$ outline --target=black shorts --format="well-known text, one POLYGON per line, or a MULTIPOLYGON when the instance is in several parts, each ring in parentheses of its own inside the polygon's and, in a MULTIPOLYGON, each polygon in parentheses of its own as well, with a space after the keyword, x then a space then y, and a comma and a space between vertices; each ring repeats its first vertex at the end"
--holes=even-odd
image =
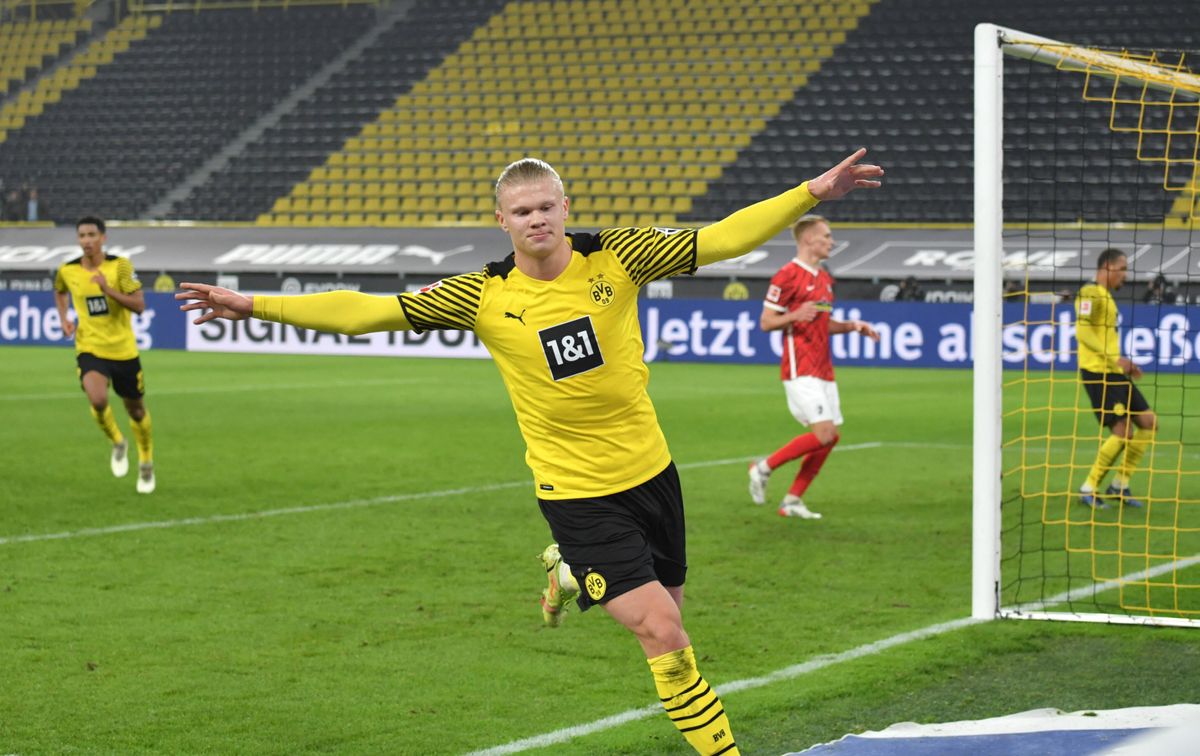
POLYGON ((683 502, 677 470, 673 462, 652 479, 629 490, 605 496, 562 500, 537 500, 563 556, 582 589, 577 603, 582 611, 648 583, 658 581, 668 587, 683 586, 687 567, 683 502))
POLYGON ((77 357, 78 374, 81 384, 84 375, 89 372, 98 372, 106 376, 111 383, 116 394, 126 399, 140 399, 144 394, 144 382, 140 358, 134 358, 130 360, 110 360, 98 357, 90 353, 79 353, 77 357))
POLYGON ((1127 376, 1116 373, 1098 373, 1080 369, 1080 379, 1090 399, 1097 418, 1103 427, 1109 427, 1130 415, 1150 411, 1150 406, 1138 388, 1127 376))

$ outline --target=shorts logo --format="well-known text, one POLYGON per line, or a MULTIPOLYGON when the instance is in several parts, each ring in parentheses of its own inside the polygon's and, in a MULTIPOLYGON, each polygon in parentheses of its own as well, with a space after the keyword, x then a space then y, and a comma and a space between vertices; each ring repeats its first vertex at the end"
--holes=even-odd
POLYGON ((605 595, 607 586, 606 581, 599 573, 591 572, 585 577, 585 586, 588 593, 589 597, 595 601, 601 600, 605 595))
POLYGON ((1127 412, 1127 408, 1124 403, 1118 402, 1113 407, 1112 411, 1114 415, 1120 416, 1124 416, 1127 412))
POLYGON ((557 381, 592 370, 604 364, 592 322, 588 315, 580 318, 544 329, 538 332, 553 379, 557 381))
POLYGON ((90 296, 86 298, 86 303, 88 315, 93 316, 108 315, 109 311, 107 296, 101 295, 99 296, 90 296))

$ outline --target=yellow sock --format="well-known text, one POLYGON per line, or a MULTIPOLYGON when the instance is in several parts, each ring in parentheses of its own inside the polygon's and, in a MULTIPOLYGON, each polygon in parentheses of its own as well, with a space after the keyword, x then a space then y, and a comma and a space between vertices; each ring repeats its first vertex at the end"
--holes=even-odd
POLYGON ((1118 474, 1119 478, 1118 484, 1124 488, 1128 488, 1132 476, 1137 469, 1154 435, 1154 431, 1140 428, 1136 428, 1134 434, 1128 441, 1126 445, 1124 458, 1118 474))
POLYGON ((146 411, 141 421, 131 420, 131 429, 137 445, 140 463, 147 463, 152 462, 152 453, 153 449, 152 436, 152 426, 151 417, 148 411, 146 411))
POLYGON ((89 410, 92 416, 104 434, 110 439, 113 444, 118 444, 122 442, 124 438, 116 422, 114 414, 111 405, 107 405, 102 413, 97 411, 94 407, 89 406, 89 410))
POLYGON ((734 741, 721 701, 698 672, 692 647, 683 648, 648 660, 658 692, 668 715, 686 739, 700 754, 738 756, 739 752, 734 741))
POLYGON ((1093 491, 1098 490, 1104 477, 1112 466, 1116 458, 1125 446, 1124 438, 1110 434, 1101 445, 1086 481, 1086 485, 1093 491))

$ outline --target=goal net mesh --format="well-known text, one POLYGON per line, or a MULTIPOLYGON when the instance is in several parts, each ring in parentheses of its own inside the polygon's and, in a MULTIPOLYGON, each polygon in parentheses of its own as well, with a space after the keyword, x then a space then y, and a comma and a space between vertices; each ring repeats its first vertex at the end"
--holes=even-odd
POLYGON ((1000 604, 1004 616, 1200 624, 1200 233, 1200 171, 1200 51, 1102 50, 1055 44, 1028 44, 1018 39, 1020 50, 1004 55, 1003 156, 1004 262, 1000 604), (1075 299, 1080 287, 1095 280, 1098 254, 1110 247, 1125 252, 1129 271, 1125 284, 1112 293, 1120 313, 1118 329, 1121 352, 1144 371, 1137 383, 1157 417, 1158 427, 1136 468, 1126 443, 1103 479, 1099 494, 1124 473, 1139 507, 1118 497, 1102 498, 1103 509, 1084 505, 1078 493, 1110 431, 1100 425, 1078 373, 1075 299))

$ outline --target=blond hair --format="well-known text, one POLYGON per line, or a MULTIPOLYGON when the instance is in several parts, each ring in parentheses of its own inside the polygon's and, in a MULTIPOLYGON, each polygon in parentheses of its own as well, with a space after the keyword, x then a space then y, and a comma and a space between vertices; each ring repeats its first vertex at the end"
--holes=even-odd
POLYGON ((538 158, 526 157, 509 164, 501 173, 495 184, 495 196, 497 207, 499 207, 499 198, 502 190, 508 187, 549 179, 553 181, 559 190, 563 193, 563 185, 560 176, 550 164, 538 158))
POLYGON ((818 223, 828 223, 826 218, 817 214, 806 214, 794 222, 790 227, 794 240, 798 243, 803 234, 812 226, 818 223))

